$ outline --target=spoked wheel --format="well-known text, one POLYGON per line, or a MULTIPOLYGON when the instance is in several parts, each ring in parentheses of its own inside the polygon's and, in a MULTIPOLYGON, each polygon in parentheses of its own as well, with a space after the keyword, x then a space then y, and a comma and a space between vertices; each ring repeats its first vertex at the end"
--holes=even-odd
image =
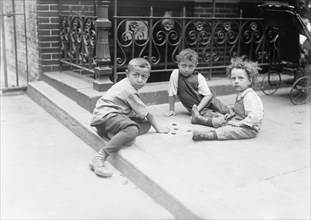
POLYGON ((304 76, 295 81, 295 82, 292 87, 290 93, 290 98, 291 102, 295 105, 298 105, 303 104, 310 100, 311 94, 311 77, 307 76, 304 76))
POLYGON ((281 77, 279 72, 275 71, 270 71, 263 77, 261 85, 261 90, 262 90, 264 94, 268 95, 272 95, 273 94, 277 91, 280 86, 281 82, 281 77))

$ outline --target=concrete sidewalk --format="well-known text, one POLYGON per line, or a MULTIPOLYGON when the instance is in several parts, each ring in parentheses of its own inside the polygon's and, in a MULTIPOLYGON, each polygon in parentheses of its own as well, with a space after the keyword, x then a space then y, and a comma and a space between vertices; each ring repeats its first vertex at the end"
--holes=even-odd
MULTIPOLYGON (((180 104, 176 104, 177 116, 169 118, 163 117, 163 113, 169 109, 167 104, 150 106, 151 110, 162 125, 170 127, 170 134, 158 134, 152 129, 147 134, 138 137, 136 142, 133 146, 123 149, 109 159, 110 162, 176 217, 182 219, 310 219, 310 104, 298 106, 292 105, 289 99, 289 88, 279 89, 277 93, 271 96, 267 96, 259 92, 264 104, 265 112, 264 124, 257 138, 248 140, 228 141, 212 141, 192 142, 190 129, 197 128, 205 129, 203 126, 190 124, 190 116, 180 104)), ((43 107, 97 151, 105 142, 90 128, 89 123, 91 117, 90 113, 80 107, 76 103, 60 94, 54 89, 42 82, 34 82, 28 87, 28 95, 43 107)), ((224 103, 234 103, 235 95, 219 97, 224 103)))
POLYGON ((115 175, 108 179, 97 178, 88 168, 88 163, 93 157, 96 152, 25 95, 16 96, 1 96, 1 206, 1 219, 175 219, 172 215, 138 188, 126 177, 114 168, 115 175))
MULTIPOLYGON (((195 142, 191 140, 192 135, 189 129, 207 129, 203 126, 190 124, 189 116, 180 104, 177 112, 177 116, 169 118, 160 117, 168 109, 167 105, 152 106, 151 110, 160 119, 162 124, 170 127, 175 134, 163 135, 150 133, 139 138, 136 144, 140 150, 154 158, 154 171, 157 175, 161 185, 165 185, 167 190, 186 206, 197 218, 205 219, 310 219, 310 104, 297 106, 292 105, 289 99, 289 89, 280 89, 274 96, 266 96, 259 92, 264 104, 265 116, 262 129, 256 139, 233 141, 207 141, 195 142), (179 130, 173 130, 176 126, 179 130), (151 139, 153 144, 149 144, 151 139)), ((229 104, 234 102, 235 95, 219 97, 223 102, 229 104)))

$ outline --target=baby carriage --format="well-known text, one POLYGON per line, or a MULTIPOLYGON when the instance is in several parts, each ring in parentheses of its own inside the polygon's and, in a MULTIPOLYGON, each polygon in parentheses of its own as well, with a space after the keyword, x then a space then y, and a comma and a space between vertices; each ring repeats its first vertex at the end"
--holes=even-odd
POLYGON ((293 74, 294 78, 290 93, 290 99, 293 104, 303 104, 310 101, 311 93, 311 33, 307 30, 307 25, 301 17, 295 10, 293 6, 286 4, 264 4, 259 6, 264 15, 265 26, 267 31, 270 28, 274 28, 278 33, 275 39, 277 55, 270 58, 270 66, 268 71, 262 79, 261 89, 265 95, 272 95, 277 91, 281 84, 281 73, 289 74, 293 74), (304 44, 301 44, 300 40, 304 40, 304 44))

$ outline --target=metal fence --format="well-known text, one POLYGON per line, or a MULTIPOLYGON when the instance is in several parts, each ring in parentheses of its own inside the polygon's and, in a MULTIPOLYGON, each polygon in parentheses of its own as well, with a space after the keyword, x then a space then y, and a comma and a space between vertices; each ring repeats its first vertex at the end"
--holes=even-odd
POLYGON ((1 49, 0 70, 1 84, 0 89, 1 93, 16 90, 25 90, 29 81, 28 62, 28 53, 26 29, 25 4, 25 0, 21 0, 17 6, 15 0, 7 1, 5 2, 1 0, 0 3, 0 18, 1 30, 0 45, 1 49), (20 55, 18 49, 24 52, 20 55), (24 63, 19 59, 25 59, 24 63), (19 12, 15 9, 19 7, 19 12), (21 45, 23 48, 17 48, 21 45), (21 64, 25 64, 22 67, 21 64))
MULTIPOLYGON (((242 18, 242 16, 235 18, 199 17, 186 17, 186 12, 184 8, 182 17, 159 17, 153 16, 153 9, 151 6, 150 11, 150 16, 117 16, 116 11, 113 20, 113 31, 110 36, 113 41, 112 60, 111 67, 113 67, 113 81, 116 82, 118 74, 123 74, 129 60, 135 57, 144 57, 152 64, 152 73, 170 71, 176 67, 176 56, 183 48, 191 48, 197 51, 199 55, 199 62, 198 69, 209 78, 214 74, 224 74, 224 71, 217 71, 225 68, 230 61, 231 57, 239 55, 246 55, 251 59, 260 63, 260 65, 265 65, 278 58, 278 28, 273 28, 267 29, 264 25, 263 18, 242 18)), ((96 28, 94 24, 96 17, 83 17, 60 16, 61 62, 80 68, 89 72, 93 73, 96 66, 95 52, 96 48, 96 28)))

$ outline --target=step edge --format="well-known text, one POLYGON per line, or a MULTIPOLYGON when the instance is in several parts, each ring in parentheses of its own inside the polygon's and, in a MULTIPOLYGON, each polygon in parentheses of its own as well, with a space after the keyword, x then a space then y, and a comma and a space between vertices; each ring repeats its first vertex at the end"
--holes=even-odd
MULTIPOLYGON (((178 219, 199 219, 199 217, 188 208, 179 200, 174 196, 169 193, 165 187, 161 186, 161 184, 152 180, 153 178, 149 175, 143 172, 127 159, 125 155, 121 152, 113 155, 108 161, 115 167, 119 170, 124 173, 129 173, 131 174, 127 177, 138 186, 148 195, 171 213, 178 219), (139 182, 133 173, 137 173, 140 174, 139 178, 144 179, 149 182, 145 183, 139 182), (156 190, 149 189, 147 186, 152 186, 156 187, 156 190), (162 196, 160 197, 156 195, 155 196, 156 192, 160 193, 162 196)), ((60 106, 49 97, 48 98, 48 94, 44 94, 44 92, 40 91, 41 98, 36 98, 34 92, 39 92, 36 87, 35 83, 30 83, 27 91, 27 95, 35 102, 44 109, 55 118, 59 121, 72 132, 81 139, 92 148, 96 151, 102 148, 102 147, 105 142, 96 132, 87 126, 83 123, 79 122, 79 120, 73 117, 61 106, 60 106), (76 123, 83 128, 84 132, 91 134, 89 139, 84 133, 76 129, 77 126, 71 126, 76 123), (70 119, 70 123, 64 121, 64 118, 70 119), (87 140, 95 137, 95 141, 87 140), (48 103, 44 103, 44 98, 48 103), (67 117, 62 117, 63 114, 67 117), (48 105, 51 108, 47 108, 48 105)), ((55 90, 61 95, 64 96, 64 95, 52 87, 55 90)), ((51 86, 47 84, 47 86, 51 86)))

